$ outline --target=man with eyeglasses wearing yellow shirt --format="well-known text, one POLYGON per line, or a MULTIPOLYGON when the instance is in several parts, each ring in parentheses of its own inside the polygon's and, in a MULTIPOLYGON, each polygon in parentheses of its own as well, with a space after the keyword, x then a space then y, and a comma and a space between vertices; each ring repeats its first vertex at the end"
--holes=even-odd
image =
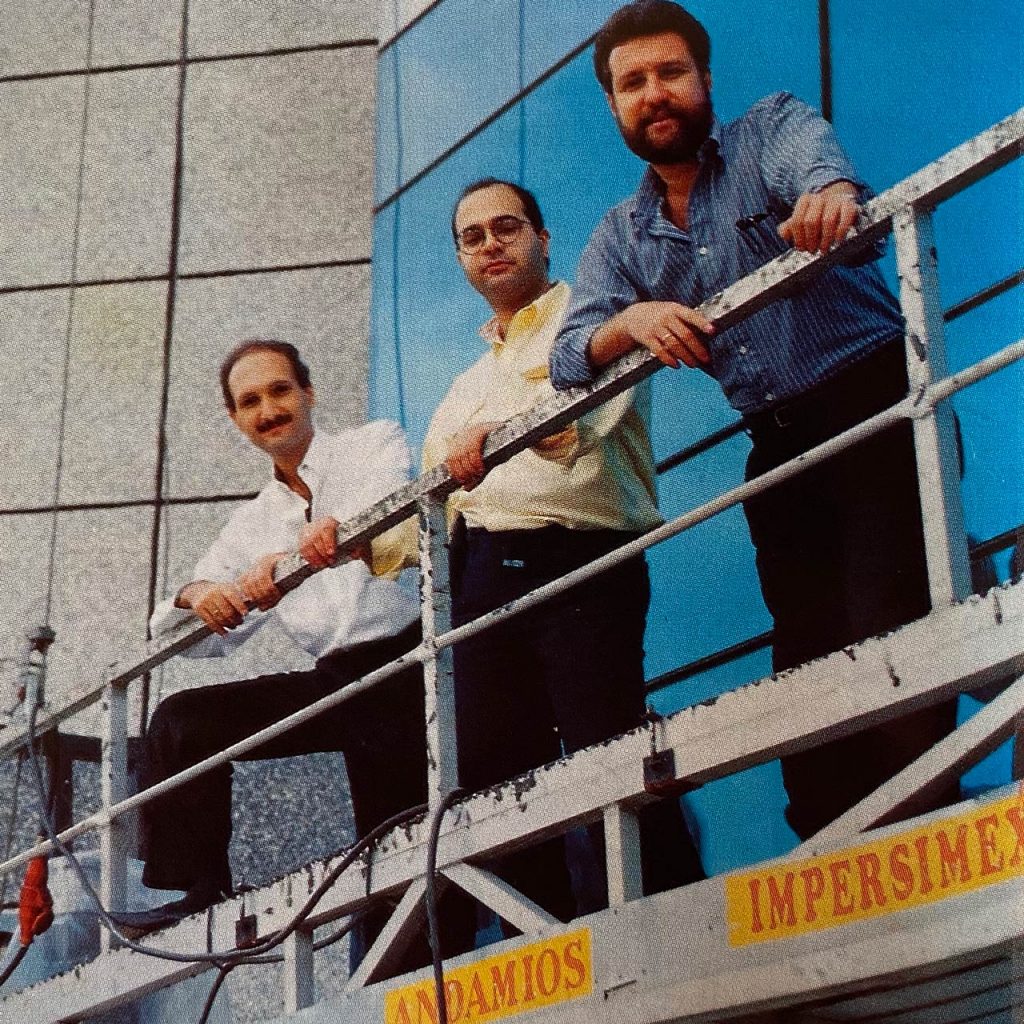
MULTIPOLYGON (((582 565, 661 524, 647 424, 650 396, 647 384, 619 396, 562 431, 485 474, 481 450, 490 431, 553 393, 548 377, 548 357, 571 293, 567 284, 549 280, 549 238, 535 196, 514 183, 487 178, 467 186, 456 203, 451 224, 459 262, 469 282, 494 311, 480 331, 487 348, 478 361, 456 378, 434 415, 423 448, 425 470, 443 461, 462 488, 451 496, 453 620, 464 623, 582 565)), ((643 638, 650 591, 646 563, 641 556, 454 648, 460 785, 476 791, 638 726, 644 714, 643 638)), ((650 806, 642 815, 645 892, 655 892, 703 877, 700 861, 676 800, 650 806)), ((570 918, 577 909, 570 892, 561 840, 505 858, 498 870, 507 880, 558 917, 570 918)))

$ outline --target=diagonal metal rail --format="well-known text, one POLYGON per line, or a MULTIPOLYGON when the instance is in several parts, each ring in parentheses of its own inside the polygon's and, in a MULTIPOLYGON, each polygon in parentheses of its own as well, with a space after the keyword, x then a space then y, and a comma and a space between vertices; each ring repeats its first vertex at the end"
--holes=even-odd
MULTIPOLYGON (((699 310, 722 331, 798 287, 802 286, 827 267, 859 252, 891 229, 894 215, 907 207, 930 207, 1010 162, 1024 152, 1024 108, 966 142, 867 203, 857 229, 846 242, 824 256, 791 250, 704 302, 699 310)), ((663 365, 644 350, 628 354, 606 370, 591 387, 569 390, 508 421, 489 437, 483 460, 489 470, 656 372, 663 365)), ((145 645, 140 645, 109 667, 105 681, 71 690, 40 713, 38 728, 43 733, 99 700, 106 684, 125 685, 209 636, 211 631, 195 617, 145 645)), ((338 527, 338 540, 343 550, 350 550, 415 514, 424 499, 443 500, 458 487, 442 464, 338 527)), ((274 577, 284 593, 300 585, 314 571, 295 554, 281 562, 274 577)), ((0 730, 0 757, 8 757, 25 745, 26 728, 13 723, 0 730)))
MULTIPOLYGON (((745 483, 602 558, 458 629, 450 629, 446 606, 443 501, 457 486, 442 465, 339 527, 339 544, 347 552, 418 512, 422 525, 425 639, 418 648, 340 691, 138 795, 123 799, 123 699, 127 684, 207 636, 210 631, 194 618, 111 667, 103 684, 70 694, 44 716, 39 727, 46 730, 102 697, 110 708, 103 769, 111 773, 103 810, 62 833, 64 841, 101 828, 105 832, 105 898, 114 892, 125 852, 116 836, 124 815, 177 786, 264 743, 417 662, 427 665, 427 688, 440 717, 452 718, 445 653, 454 645, 754 496, 903 420, 914 423, 934 611, 926 620, 771 681, 725 695, 712 705, 688 710, 536 772, 490 793, 475 794, 458 806, 454 824, 442 838, 440 868, 494 907, 508 903, 524 922, 541 920, 527 903, 479 869, 465 867, 466 858, 495 856, 603 816, 614 863, 609 864, 611 903, 626 904, 638 895, 629 879, 636 851, 634 807, 645 800, 638 765, 651 746, 674 751, 677 781, 693 786, 855 730, 1023 669, 1021 588, 993 593, 979 605, 959 604, 964 557, 956 494, 951 492, 946 402, 951 395, 1024 357, 1024 341, 1015 342, 957 374, 946 375, 930 216, 934 205, 1020 155, 1024 136, 1024 111, 1019 111, 868 203, 857 231, 825 257, 789 252, 702 304, 701 311, 724 330, 893 230, 896 237, 911 384, 907 398, 782 466, 745 483), (515 796, 501 805, 505 789, 515 796)), ((608 369, 592 387, 559 395, 496 430, 484 450, 489 469, 655 372, 662 365, 646 352, 635 352, 608 369)), ((323 917, 405 888, 409 914, 415 914, 416 879, 423 875, 422 823, 386 840, 375 862, 372 893, 357 878, 344 879, 322 910, 323 917)), ((1008 726, 1012 709, 975 725, 971 753, 935 748, 938 773, 989 746, 1008 726)), ((452 750, 445 750, 444 733, 433 726, 432 796, 451 788, 452 750)), ((911 798, 919 779, 906 776, 873 797, 871 815, 883 814, 911 798)), ((293 554, 278 568, 278 583, 286 593, 314 572, 293 554)), ((27 741, 24 727, 0 728, 0 755, 12 753, 27 741)), ((293 958, 296 992, 312 985, 310 956, 293 958)), ((49 846, 44 844, 0 865, 6 873, 49 846)), ((170 975, 155 968, 154 984, 165 984, 170 975)), ((398 916, 389 927, 396 935, 406 927, 398 916)), ((216 923, 234 910, 212 912, 216 923)), ((127 978, 121 985, 136 991, 139 985, 127 978)), ((1016 691, 1001 703, 1020 700, 1016 691)))

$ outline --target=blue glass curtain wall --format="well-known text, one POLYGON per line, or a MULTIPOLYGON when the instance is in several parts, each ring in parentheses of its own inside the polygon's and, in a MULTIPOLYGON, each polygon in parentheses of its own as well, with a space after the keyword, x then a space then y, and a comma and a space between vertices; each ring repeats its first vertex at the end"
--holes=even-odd
MULTIPOLYGON (((466 283, 455 259, 449 227, 451 204, 466 183, 490 175, 517 180, 537 194, 552 234, 552 273, 571 282, 581 249, 602 213, 634 189, 643 166, 624 148, 592 72, 590 38, 617 3, 498 0, 486 7, 463 0, 444 0, 384 52, 380 64, 370 413, 401 419, 415 448, 452 378, 483 351, 476 330, 490 312, 466 283)), ((833 116, 843 143, 867 178, 879 191, 1017 108, 1022 103, 1021 44, 1024 16, 1016 0, 979 0, 969 5, 939 5, 930 0, 830 0, 833 116)), ((647 634, 649 677, 768 629, 743 516, 735 510, 651 552, 654 599, 647 634)), ((713 96, 718 116, 731 119, 764 94, 784 88, 817 105, 822 98, 817 0, 767 4, 754 0, 694 0, 688 6, 711 32, 713 96)), ((957 398, 965 439, 964 496, 968 525, 977 538, 988 537, 1024 520, 1024 436, 1018 409, 1024 371, 1016 369, 957 398)), ((1013 166, 940 210, 936 221, 945 303, 950 304, 1021 268, 1022 170, 1013 166)), ((688 799, 701 822, 703 851, 710 869, 719 870, 782 850, 794 841, 779 813, 784 800, 775 765, 703 789, 688 799)), ((661 458, 735 418, 714 383, 699 375, 663 372, 655 378, 654 446, 661 458)), ((742 435, 660 478, 660 499, 666 517, 682 512, 741 480, 747 441, 742 435)), ((1021 289, 949 325, 950 364, 964 365, 1020 336, 1021 289)), ((679 684, 655 698, 662 711, 690 704, 766 674, 770 659, 764 651, 679 684)), ((1006 555, 997 565, 1005 579, 1006 555)))

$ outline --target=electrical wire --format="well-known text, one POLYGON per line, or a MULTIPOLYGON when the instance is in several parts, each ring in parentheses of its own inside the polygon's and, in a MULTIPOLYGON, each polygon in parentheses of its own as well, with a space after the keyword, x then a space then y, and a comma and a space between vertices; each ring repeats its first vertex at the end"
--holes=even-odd
POLYGON ((197 1024, 207 1024, 211 1012, 215 1001, 223 984, 231 972, 237 965, 223 965, 219 968, 217 976, 208 994, 201 1014, 197 1021, 197 1024))
POLYGON ((438 914, 438 904, 436 888, 436 863, 441 825, 445 814, 452 804, 464 795, 464 791, 456 788, 445 795, 432 816, 427 855, 425 899, 427 912, 429 945, 431 949, 434 983, 438 1014, 438 1024, 448 1024, 448 1019, 443 972, 443 961, 438 914))
MULTIPOLYGON (((186 954, 157 949, 134 941, 122 933, 116 919, 103 905, 102 901, 73 852, 60 838, 47 814, 42 815, 43 829, 50 842, 68 860, 82 887, 92 900, 102 923, 123 946, 139 953, 178 963, 206 963, 218 967, 235 962, 244 962, 269 951, 282 943, 300 927, 339 878, 365 850, 370 847, 382 836, 397 826, 424 814, 428 808, 425 804, 407 809, 383 821, 353 844, 314 890, 300 909, 288 923, 261 942, 243 949, 236 947, 224 951, 186 954)), ((36 785, 41 795, 45 793, 42 769, 35 751, 35 728, 38 705, 34 705, 29 713, 26 748, 36 785)))
MULTIPOLYGON (((17 951, 0 972, 0 987, 2 987, 14 972, 28 951, 29 946, 19 942, 17 944, 17 951)), ((11 939, 11 945, 16 944, 13 935, 11 939)))
MULTIPOLYGON (((19 793, 23 767, 25 758, 24 751, 19 751, 13 787, 11 808, 8 823, 3 857, 5 861, 9 859, 15 836, 17 817, 19 806, 19 793)), ((8 884, 9 875, 5 874, 0 884, 0 908, 3 908, 8 884)))
POLYGON ((49 627, 55 584, 55 565, 58 536, 58 524, 64 462, 68 410, 72 339, 75 313, 75 301, 78 278, 87 146, 90 122, 91 76, 94 49, 95 11, 96 0, 89 0, 86 35, 86 55, 83 91, 82 125, 78 150, 78 164, 71 244, 71 267, 68 285, 68 312, 65 326, 64 349, 64 362, 62 370, 61 393, 57 427, 57 457, 54 475, 53 509, 49 542, 49 567, 44 606, 44 622, 49 627))
MULTIPOLYGON (((239 966, 276 964, 284 961, 284 955, 277 954, 265 956, 249 958, 227 965, 220 965, 218 977, 212 986, 197 1024, 206 1024, 217 996, 228 974, 239 966)), ((365 917, 364 912, 352 916, 339 928, 322 939, 313 943, 313 951, 319 951, 339 941, 349 934, 353 926, 365 917)))

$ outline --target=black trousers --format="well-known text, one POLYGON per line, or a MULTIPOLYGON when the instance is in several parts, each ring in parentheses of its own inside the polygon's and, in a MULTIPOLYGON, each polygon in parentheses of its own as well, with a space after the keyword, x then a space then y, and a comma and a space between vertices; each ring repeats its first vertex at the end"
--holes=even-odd
MULTIPOLYGON (((455 647, 454 656, 460 783, 469 790, 480 790, 640 725, 644 712, 643 639, 649 596, 648 567, 641 556, 455 647)), ((453 552, 453 621, 458 625, 501 605, 629 541, 634 535, 615 530, 577 531, 551 526, 536 530, 493 532, 468 530, 453 552)), ((677 799, 645 807, 641 816, 645 890, 652 893, 704 877, 697 850, 686 828, 677 799)), ((495 868, 507 880, 558 918, 568 920, 578 911, 570 885, 563 840, 559 838, 505 858, 495 868)), ((591 830, 603 873, 603 840, 600 827, 591 830)))
MULTIPOLYGON (((779 672, 926 615, 930 608, 912 426, 904 421, 745 503, 764 600, 774 620, 773 668, 779 672)), ((782 759, 783 776, 789 796, 788 821, 802 839, 810 836, 895 774, 955 727, 956 706, 954 701, 920 710, 902 718, 782 759)), ((747 465, 747 480, 768 471, 903 398, 908 388, 902 341, 895 340, 826 383, 783 407, 746 419, 753 446, 747 465)), ((920 807, 921 811, 956 800, 955 786, 920 807)))
MULTIPOLYGON (((145 746, 141 784, 149 787, 308 705, 415 647, 419 641, 418 623, 396 636, 324 656, 310 671, 271 674, 251 679, 179 692, 162 701, 152 719, 145 746)), ((422 672, 417 665, 243 756, 246 761, 324 751, 344 751, 358 836, 364 834, 387 817, 426 800, 426 758, 422 672)), ((198 882, 211 881, 229 889, 231 881, 227 852, 231 835, 231 764, 213 770, 142 808, 142 842, 145 861, 143 884, 155 888, 187 889, 198 882)))

